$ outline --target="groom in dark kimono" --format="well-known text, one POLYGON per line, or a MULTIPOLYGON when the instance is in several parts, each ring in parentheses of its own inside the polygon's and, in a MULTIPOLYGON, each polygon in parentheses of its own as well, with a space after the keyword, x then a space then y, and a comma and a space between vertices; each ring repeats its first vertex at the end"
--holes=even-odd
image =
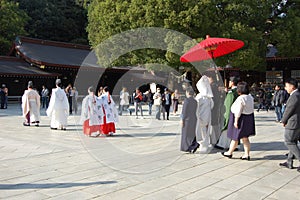
POLYGON ((199 147, 199 145, 196 140, 196 130, 197 116, 196 118, 197 102, 193 96, 194 92, 192 88, 188 88, 186 91, 186 95, 187 97, 184 101, 181 116, 182 131, 181 142, 181 151, 193 153, 197 152, 196 151, 199 147))

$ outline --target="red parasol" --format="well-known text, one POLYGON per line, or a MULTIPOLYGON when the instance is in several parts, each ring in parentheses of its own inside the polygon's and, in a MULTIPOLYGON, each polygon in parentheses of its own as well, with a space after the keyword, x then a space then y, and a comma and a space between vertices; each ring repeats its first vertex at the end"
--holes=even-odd
POLYGON ((224 38, 211 38, 207 35, 205 40, 202 41, 195 46, 190 49, 190 50, 180 57, 180 61, 183 62, 193 62, 211 59, 225 55, 233 52, 239 49, 244 46, 244 42, 239 40, 224 38))

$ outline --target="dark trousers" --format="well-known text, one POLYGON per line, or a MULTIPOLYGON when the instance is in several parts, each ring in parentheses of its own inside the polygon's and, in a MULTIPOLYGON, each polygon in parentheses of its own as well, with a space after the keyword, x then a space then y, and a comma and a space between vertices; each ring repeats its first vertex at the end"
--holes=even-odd
POLYGON ((289 152, 287 160, 289 164, 292 164, 292 159, 294 155, 300 162, 300 150, 298 146, 297 147, 297 143, 300 138, 300 128, 294 130, 285 128, 284 138, 285 142, 285 144, 289 150, 289 152))
POLYGON ((277 121, 281 121, 282 117, 282 110, 281 106, 275 106, 275 111, 277 119, 277 121))
POLYGON ((138 115, 138 111, 140 108, 141 116, 143 116, 143 114, 142 106, 141 102, 134 102, 135 109, 135 113, 137 117, 138 115))
POLYGON ((169 120, 169 116, 170 108, 171 105, 163 105, 162 110, 163 118, 165 121, 165 111, 167 114, 167 120, 169 120))
POLYGON ((47 108, 48 106, 48 97, 46 96, 47 97, 42 97, 42 108, 47 108))
POLYGON ((265 104, 263 102, 259 104, 258 107, 257 111, 259 112, 260 109, 266 109, 267 112, 269 109, 269 107, 265 104))
POLYGON ((69 113, 72 114, 72 96, 70 96, 68 97, 69 107, 69 113))
POLYGON ((1 103, 0 108, 3 109, 4 109, 5 101, 5 96, 4 92, 0 89, 0 105, 1 103))

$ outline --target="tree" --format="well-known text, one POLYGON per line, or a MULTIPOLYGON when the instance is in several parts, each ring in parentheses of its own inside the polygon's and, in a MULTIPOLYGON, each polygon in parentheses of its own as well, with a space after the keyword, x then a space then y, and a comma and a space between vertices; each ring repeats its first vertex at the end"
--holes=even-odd
POLYGON ((0 55, 7 55, 12 44, 12 42, 16 37, 18 35, 26 35, 26 32, 24 28, 26 24, 29 19, 28 15, 23 11, 19 9, 19 5, 10 1, 6 0, 1 0, 0 3, 0 55))
POLYGON ((31 0, 29 4, 27 0, 15 0, 20 3, 20 8, 26 12, 31 18, 29 22, 26 27, 30 37, 51 40, 67 42, 72 42, 84 44, 88 44, 87 38, 87 34, 85 30, 87 23, 87 11, 81 6, 76 4, 76 0, 31 0))
MULTIPOLYGON (((87 29, 90 43, 94 48, 99 44, 114 35, 124 31, 141 27, 162 27, 178 31, 193 38, 199 42, 207 35, 214 37, 222 37, 238 39, 244 41, 245 45, 241 50, 215 60, 218 65, 225 66, 229 60, 234 67, 239 67, 243 69, 264 70, 265 62, 265 57, 268 43, 276 41, 279 51, 282 51, 282 55, 294 55, 299 51, 297 46, 295 51, 290 48, 292 42, 299 42, 299 22, 299 9, 293 1, 270 0, 260 1, 244 0, 242 4, 240 0, 207 0, 203 1, 187 0, 183 1, 173 0, 129 0, 125 1, 121 0, 93 0, 88 8, 88 19, 89 23, 87 29), (276 23, 273 23, 271 36, 267 36, 266 33, 270 27, 267 21, 271 18, 276 18, 276 23), (281 13, 285 13, 287 17, 279 17, 281 13), (292 29, 296 26, 296 30, 292 29), (285 39, 281 38, 285 35, 285 39)), ((125 55, 111 65, 136 65, 151 61, 156 61, 168 64, 177 67, 184 64, 179 62, 180 55, 176 55, 170 51, 156 51, 152 49, 145 49, 132 52, 125 55)), ((165 41, 170 49, 181 46, 183 41, 173 40, 172 37, 166 36, 165 41)), ((184 48, 182 54, 188 50, 189 45, 183 44, 184 48)), ((109 48, 118 48, 113 45, 109 48)))
POLYGON ((269 25, 268 29, 266 33, 266 39, 268 43, 275 45, 278 51, 277 56, 284 57, 295 57, 300 56, 300 46, 297 44, 300 44, 300 39, 299 35, 300 31, 300 6, 298 1, 288 0, 290 1, 283 1, 278 3, 273 6, 276 8, 273 13, 269 19, 269 25))

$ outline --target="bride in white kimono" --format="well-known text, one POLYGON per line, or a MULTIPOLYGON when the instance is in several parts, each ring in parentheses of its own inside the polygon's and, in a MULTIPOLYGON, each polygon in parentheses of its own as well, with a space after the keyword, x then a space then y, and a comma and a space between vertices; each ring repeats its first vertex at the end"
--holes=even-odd
POLYGON ((213 100, 212 99, 213 95, 209 81, 208 77, 204 75, 201 78, 197 83, 196 86, 199 92, 195 98, 197 100, 198 104, 196 116, 197 116, 196 138, 199 143, 200 143, 200 152, 207 152, 209 147, 211 146, 210 143, 210 132, 209 128, 211 123, 211 109, 213 108, 214 104, 213 100))
POLYGON ((48 108, 46 112, 47 116, 51 117, 51 121, 50 128, 55 130, 57 129, 66 130, 68 114, 69 114, 69 105, 67 97, 65 91, 61 88, 62 84, 60 79, 56 79, 56 88, 51 90, 53 91, 52 92, 48 108))

